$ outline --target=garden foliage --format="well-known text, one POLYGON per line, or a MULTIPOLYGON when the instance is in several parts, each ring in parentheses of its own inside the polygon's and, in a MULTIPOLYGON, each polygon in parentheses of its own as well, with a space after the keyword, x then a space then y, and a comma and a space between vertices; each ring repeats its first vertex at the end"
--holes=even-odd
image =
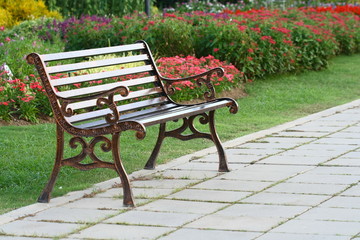
POLYGON ((45 1, 39 0, 0 0, 0 26, 10 27, 18 24, 25 20, 29 20, 42 17, 52 17, 60 19, 61 15, 56 11, 49 11, 47 7, 44 2, 45 1))
MULTIPOLYGON (((27 21, 11 29, 0 28, 0 45, 1 63, 6 62, 14 72, 15 76, 13 80, 9 80, 3 72, 0 78, 0 119, 10 119, 14 114, 28 120, 35 121, 39 113, 51 114, 37 79, 30 75, 35 71, 25 63, 24 56, 32 51, 43 53, 60 51, 64 48, 68 51, 132 43, 140 39, 146 40, 155 52, 155 56, 158 60, 160 71, 165 75, 184 77, 212 67, 223 66, 229 74, 223 79, 215 79, 215 84, 218 92, 240 84, 244 81, 252 81, 270 74, 308 70, 319 70, 327 67, 328 59, 339 54, 351 54, 360 52, 360 7, 350 6, 299 8, 284 10, 258 10, 238 11, 227 10, 220 13, 206 13, 197 11, 189 13, 166 13, 162 16, 148 18, 142 14, 136 13, 130 16, 116 17, 83 16, 79 18, 72 17, 62 21, 46 19, 27 21), (27 103, 26 108, 23 102, 27 103)), ((198 97, 198 93, 191 83, 176 87, 180 88, 178 100, 186 100, 198 97)))

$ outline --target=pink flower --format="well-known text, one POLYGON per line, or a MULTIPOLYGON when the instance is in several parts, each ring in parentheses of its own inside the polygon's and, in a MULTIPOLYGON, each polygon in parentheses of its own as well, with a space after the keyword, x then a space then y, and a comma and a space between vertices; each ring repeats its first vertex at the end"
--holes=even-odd
POLYGON ((218 52, 219 50, 219 48, 214 48, 213 50, 214 52, 218 52))

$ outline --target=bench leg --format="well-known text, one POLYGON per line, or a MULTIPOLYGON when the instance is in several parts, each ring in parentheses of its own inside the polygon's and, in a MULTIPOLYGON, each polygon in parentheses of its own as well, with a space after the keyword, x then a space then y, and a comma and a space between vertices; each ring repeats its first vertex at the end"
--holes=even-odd
POLYGON ((215 120, 214 115, 215 117, 215 111, 210 111, 209 114, 209 125, 212 139, 217 149, 219 157, 219 172, 227 172, 231 171, 229 170, 227 161, 224 149, 216 131, 215 124, 215 120))
POLYGON ((159 151, 161 147, 163 141, 165 137, 165 135, 166 123, 161 123, 160 125, 158 138, 155 146, 150 157, 145 165, 144 169, 146 169, 150 170, 155 169, 155 162, 159 153, 159 151))
POLYGON ((38 199, 38 202, 43 203, 48 203, 50 200, 50 195, 53 189, 57 177, 61 167, 61 162, 63 158, 64 140, 64 132, 57 124, 57 144, 55 161, 53 169, 49 180, 46 186, 41 194, 38 199))
POLYGON ((132 193, 129 180, 126 172, 123 165, 120 157, 119 150, 120 146, 119 141, 120 134, 119 133, 115 133, 113 134, 112 135, 112 151, 115 167, 115 169, 120 177, 123 189, 123 202, 124 206, 129 207, 135 207, 135 203, 134 202, 132 193))

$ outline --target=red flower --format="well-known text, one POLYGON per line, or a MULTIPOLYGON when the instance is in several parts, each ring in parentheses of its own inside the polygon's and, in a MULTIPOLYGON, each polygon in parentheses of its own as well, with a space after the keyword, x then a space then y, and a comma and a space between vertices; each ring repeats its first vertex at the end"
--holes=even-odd
POLYGON ((213 50, 214 52, 218 52, 219 50, 219 48, 214 48, 213 50))

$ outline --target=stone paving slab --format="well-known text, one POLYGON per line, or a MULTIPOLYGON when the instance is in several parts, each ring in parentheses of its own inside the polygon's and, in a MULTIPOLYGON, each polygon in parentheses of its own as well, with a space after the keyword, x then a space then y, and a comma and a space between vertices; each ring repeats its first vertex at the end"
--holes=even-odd
POLYGON ((168 199, 186 200, 201 201, 222 202, 235 202, 240 200, 252 194, 251 192, 226 191, 213 190, 197 189, 186 189, 166 197, 168 199))
POLYGON ((255 239, 258 240, 349 240, 349 237, 347 236, 326 235, 314 234, 300 234, 276 233, 268 233, 264 235, 263 235, 258 238, 255 239))
POLYGON ((178 213, 160 212, 144 211, 140 211, 134 210, 136 211, 129 211, 125 213, 116 216, 105 221, 105 223, 124 224, 143 225, 154 226, 175 227, 179 227, 189 222, 191 222, 203 216, 202 214, 184 213, 178 213))
POLYGON ((206 202, 190 201, 172 200, 168 199, 161 199, 163 200, 158 200, 142 206, 137 208, 139 210, 153 211, 164 212, 189 213, 200 214, 210 214, 219 210, 229 205, 230 204, 206 202))
POLYGON ((352 236, 358 233, 360 228, 360 222, 351 222, 335 221, 331 221, 305 220, 298 220, 294 219, 296 220, 289 221, 274 229, 269 232, 289 233, 308 234, 314 234, 333 235, 337 235, 352 236))
POLYGON ((33 221, 20 220, 9 223, 0 226, 0 231, 2 234, 13 235, 27 236, 36 237, 59 237, 63 235, 70 234, 76 230, 80 229, 85 225, 79 224, 70 223, 54 222, 41 222, 33 221))
POLYGON ((59 222, 80 223, 95 223, 108 217, 118 213, 118 211, 110 210, 86 209, 78 208, 80 209, 72 208, 60 207, 56 207, 41 212, 33 216, 27 217, 23 220, 34 221, 44 221, 55 222, 55 221, 59 222))
POLYGON ((302 220, 318 220, 337 221, 343 221, 348 222, 346 221, 355 222, 360 222, 360 209, 337 208, 327 208, 320 207, 312 209, 298 217, 297 219, 302 220))
POLYGON ((272 184, 271 182, 255 181, 230 180, 220 179, 212 179, 195 185, 190 188, 197 189, 208 189, 219 190, 236 191, 255 192, 260 191, 268 187, 272 184))
POLYGON ((176 231, 167 236, 161 238, 158 240, 185 240, 183 239, 190 240, 211 240, 228 239, 247 240, 251 240, 260 235, 260 233, 249 232, 231 231, 210 230, 198 229, 191 229, 183 228, 181 229, 176 231))
POLYGON ((243 200, 241 202, 247 203, 268 204, 278 205, 295 206, 316 206, 323 202, 324 201, 330 198, 330 196, 326 195, 321 195, 299 194, 277 193, 262 192, 257 194, 243 200))
POLYGON ((277 193, 285 193, 304 194, 325 195, 333 195, 342 191, 346 189, 347 187, 348 186, 340 185, 331 185, 312 183, 283 182, 265 190, 264 192, 277 193))
POLYGON ((360 118, 360 100, 318 113, 262 131, 229 141, 224 144, 232 171, 228 173, 217 173, 218 159, 215 146, 176 159, 153 170, 141 170, 130 175, 131 183, 138 208, 127 208, 122 205, 122 190, 119 186, 119 178, 97 184, 87 190, 70 193, 63 197, 55 198, 48 204, 35 204, 4 214, 0 216, 0 239, 9 240, 65 239, 69 240, 90 239, 152 239, 157 240, 182 239, 276 240, 343 240, 360 239, 360 118))
POLYGON ((103 224, 101 223, 94 226, 88 228, 84 230, 77 234, 70 236, 74 238, 89 239, 109 239, 113 240, 134 239, 154 239, 163 235, 176 229, 172 228, 162 227, 136 226, 127 225, 107 224, 103 224))

